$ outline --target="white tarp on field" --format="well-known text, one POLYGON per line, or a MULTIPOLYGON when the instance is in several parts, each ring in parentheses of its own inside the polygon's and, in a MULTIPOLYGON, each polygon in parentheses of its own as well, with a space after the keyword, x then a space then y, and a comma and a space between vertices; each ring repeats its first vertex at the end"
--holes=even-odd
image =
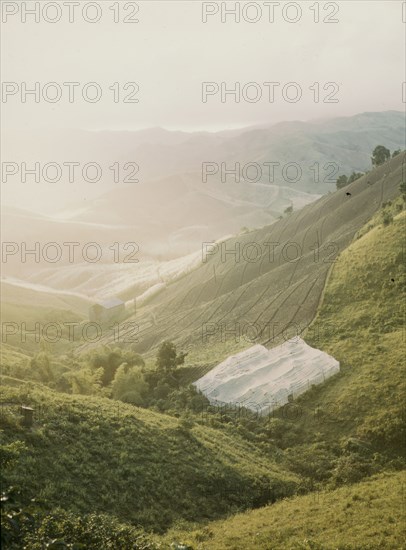
POLYGON ((314 385, 320 384, 340 370, 339 362, 331 356, 324 352, 310 346, 298 337, 270 350, 261 345, 256 345, 240 353, 229 357, 193 384, 209 399, 211 404, 238 404, 259 413, 264 413, 286 404, 290 395, 296 397, 309 389, 314 385))

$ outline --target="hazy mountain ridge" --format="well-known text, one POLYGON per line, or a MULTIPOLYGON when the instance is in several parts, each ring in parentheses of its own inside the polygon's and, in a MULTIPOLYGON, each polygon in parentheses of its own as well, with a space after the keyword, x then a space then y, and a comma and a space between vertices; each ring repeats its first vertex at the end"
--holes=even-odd
MULTIPOLYGON (((202 162, 231 163, 239 162, 241 166, 250 162, 278 162, 282 163, 295 162, 300 164, 303 171, 316 162, 337 162, 340 173, 369 170, 371 153, 374 146, 381 142, 392 150, 405 147, 405 118, 402 112, 390 111, 382 113, 364 113, 350 117, 305 122, 299 121, 286 122, 258 127, 213 133, 203 132, 190 133, 172 132, 158 129, 135 132, 135 141, 132 149, 128 148, 126 154, 130 153, 139 164, 147 180, 164 176, 189 172, 200 174, 202 162), (144 135, 148 135, 150 140, 140 143, 144 135), (326 151, 318 151, 324 146, 326 151)), ((294 187, 306 192, 319 194, 335 188, 335 181, 329 184, 317 185, 310 171, 294 187)), ((292 185, 277 174, 275 180, 276 185, 292 185)), ((269 183, 268 172, 263 168, 264 172, 260 181, 269 183)), ((118 159, 130 161, 130 156, 125 156, 118 152, 118 159)), ((104 132, 99 137, 103 139, 104 132)))

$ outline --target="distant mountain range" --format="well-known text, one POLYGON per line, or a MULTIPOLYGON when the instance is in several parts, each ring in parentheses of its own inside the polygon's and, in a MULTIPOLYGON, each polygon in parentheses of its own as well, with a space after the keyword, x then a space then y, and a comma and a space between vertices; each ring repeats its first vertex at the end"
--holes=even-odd
MULTIPOLYGON (((350 117, 309 122, 289 122, 215 133, 201 132, 189 133, 156 128, 134 132, 94 132, 70 130, 58 136, 15 136, 10 138, 3 155, 4 161, 39 163, 75 161, 82 163, 96 162, 103 168, 101 180, 96 183, 67 181, 67 171, 57 183, 36 183, 28 178, 26 184, 18 183, 18 174, 3 185, 5 203, 48 214, 41 222, 37 219, 28 225, 25 237, 34 241, 38 238, 37 228, 46 226, 47 233, 75 235, 75 240, 81 240, 85 234, 91 233, 94 240, 121 240, 138 242, 145 255, 156 258, 175 258, 195 251, 204 242, 239 233, 242 227, 257 228, 272 223, 291 205, 295 211, 334 189, 338 175, 371 169, 371 151, 380 143, 392 150, 405 147, 405 115, 400 112, 390 111, 381 113, 365 113, 350 117), (129 175, 132 167, 123 168, 126 162, 138 163, 137 183, 114 183, 112 166, 116 163, 121 169, 120 180, 129 175), (234 175, 226 172, 235 169, 237 162, 242 174, 237 183, 234 175), (203 169, 210 173, 202 176, 202 163, 210 163, 203 169)), ((9 233, 14 236, 15 223, 9 223, 9 233)))

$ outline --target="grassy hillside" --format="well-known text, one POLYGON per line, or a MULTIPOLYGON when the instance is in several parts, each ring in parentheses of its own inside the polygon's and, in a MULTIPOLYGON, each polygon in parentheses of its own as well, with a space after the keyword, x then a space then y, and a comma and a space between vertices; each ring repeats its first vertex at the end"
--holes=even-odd
MULTIPOLYGON (((27 288, 18 285, 1 282, 1 316, 2 322, 1 331, 3 344, 28 354, 38 349, 40 341, 46 339, 49 343, 54 339, 52 346, 54 352, 60 353, 73 345, 69 343, 68 323, 80 323, 87 318, 90 301, 82 297, 67 293, 60 293, 43 289, 27 288)), ((7 352, 1 354, 0 366, 5 366, 10 364, 7 358, 7 352)))
MULTIPOLYGON (((343 252, 333 269, 326 288, 321 309, 305 337, 309 344, 317 346, 337 358, 341 364, 341 374, 320 388, 314 388, 312 396, 304 395, 301 402, 305 407, 315 403, 327 409, 331 404, 332 414, 336 417, 335 432, 355 430, 356 434, 366 440, 374 447, 382 452, 397 448, 401 453, 403 432, 405 384, 405 304, 406 278, 404 252, 406 221, 406 212, 396 215, 393 223, 385 227, 375 219, 376 225, 368 224, 372 228, 343 252)), ((329 430, 326 424, 322 437, 329 438, 329 430)), ((307 422, 308 429, 312 424, 307 422)))
MULTIPOLYGON (((34 383, 19 380, 14 371, 3 379, 1 421, 1 462, 7 464, 15 453, 14 465, 5 469, 2 482, 21 489, 21 504, 28 509, 31 498, 37 498, 37 513, 46 514, 27 546, 36 550, 52 538, 63 536, 69 542, 84 540, 87 548, 153 548, 133 542, 141 529, 170 532, 153 540, 164 548, 185 542, 194 549, 261 548, 366 550, 402 548, 402 497, 398 493, 404 483, 405 455, 404 401, 405 393, 405 285, 404 244, 406 216, 397 197, 403 159, 394 159, 369 175, 369 180, 361 179, 341 191, 326 197, 316 210, 306 209, 281 221, 277 238, 274 225, 259 233, 270 241, 300 235, 302 244, 319 232, 337 240, 343 247, 333 264, 306 260, 264 268, 265 262, 237 267, 214 258, 167 289, 170 296, 153 298, 140 316, 159 311, 167 323, 148 330, 151 336, 177 335, 178 343, 190 342, 192 361, 180 371, 188 383, 219 354, 224 354, 234 346, 248 347, 247 342, 228 343, 219 341, 193 346, 192 331, 204 318, 238 320, 246 309, 273 322, 306 321, 305 341, 340 360, 341 372, 266 419, 247 415, 193 414, 178 418, 100 397, 61 394, 34 383), (31 405, 36 410, 33 429, 22 427, 18 404, 31 405), (220 290, 216 295, 205 275, 210 263, 218 268, 220 290), (233 514, 270 503, 274 505, 224 519, 233 514), (320 286, 313 294, 302 282, 314 287, 320 279, 320 286)), ((25 362, 24 354, 7 346, 8 361, 25 362)))
POLYGON ((314 491, 310 495, 292 498, 257 511, 247 513, 193 532, 172 531, 165 540, 167 544, 174 541, 188 541, 194 549, 321 549, 404 549, 405 522, 404 493, 405 440, 404 407, 406 391, 405 338, 404 325, 406 278, 403 252, 406 223, 406 213, 402 212, 387 226, 382 225, 382 214, 374 218, 360 232, 360 236, 340 255, 329 278, 319 312, 305 336, 307 342, 331 354, 341 362, 341 373, 321 385, 313 388, 290 405, 288 416, 278 415, 266 422, 271 440, 284 450, 281 462, 309 481, 306 485, 314 491), (380 470, 387 473, 376 476, 380 470))
POLYGON ((340 361, 340 373, 319 386, 314 387, 287 407, 276 412, 273 417, 254 422, 237 421, 238 431, 271 453, 273 444, 283 451, 281 461, 284 465, 305 478, 309 489, 322 485, 331 486, 354 482, 385 468, 404 468, 405 450, 404 401, 406 393, 406 367, 405 362, 406 342, 404 329, 406 278, 403 252, 406 220, 406 214, 403 210, 387 227, 382 224, 382 214, 362 229, 363 236, 353 242, 341 255, 332 269, 318 314, 303 337, 309 344, 330 354, 340 361))
POLYGON ((170 548, 173 542, 198 550, 239 550, 243 548, 247 550, 375 550, 379 549, 392 550, 405 548, 404 486, 406 479, 405 473, 390 474, 386 473, 360 483, 330 491, 322 491, 305 496, 289 498, 275 504, 255 511, 237 515, 225 521, 211 523, 208 527, 188 533, 180 531, 170 531, 164 540, 164 548, 170 548))
POLYGON ((1 418, 2 442, 6 446, 18 440, 26 446, 15 467, 6 473, 3 482, 6 487, 10 485, 19 487, 26 502, 34 497, 45 503, 46 511, 57 507, 80 514, 88 512, 106 513, 147 529, 163 530, 178 520, 197 521, 213 519, 249 506, 246 495, 273 500, 293 493, 299 482, 299 477, 286 471, 242 438, 183 420, 101 398, 62 395, 30 384, 23 384, 19 387, 3 386, 1 401, 21 403, 35 408, 35 423, 31 430, 20 425, 18 405, 4 405, 1 418), (226 491, 237 484, 245 489, 245 494, 238 496, 226 491), (225 487, 224 497, 218 501, 216 491, 220 483, 225 487))
MULTIPOLYGON (((94 524, 107 528, 109 521, 119 522, 109 527, 113 538, 126 531, 128 537, 122 548, 144 548, 128 542, 139 538, 133 527, 159 530, 173 527, 165 536, 154 539, 161 548, 184 542, 194 549, 238 548, 349 549, 402 548, 402 497, 404 458, 403 404, 405 392, 403 310, 404 283, 403 243, 406 213, 402 212, 384 227, 381 213, 360 230, 359 236, 338 259, 331 272, 317 316, 305 336, 306 340, 340 360, 341 373, 305 394, 290 405, 289 414, 255 421, 249 418, 217 423, 215 417, 179 419, 100 398, 61 395, 42 388, 5 378, 2 400, 23 402, 35 406, 36 419, 33 431, 20 427, 15 405, 2 408, 3 449, 18 440, 26 445, 14 467, 5 474, 5 484, 23 487, 22 496, 26 502, 34 495, 45 510, 54 514, 43 522, 31 545, 59 533, 72 540, 71 532, 81 532, 82 541, 102 540, 94 524), (276 504, 213 523, 216 518, 277 500, 276 504), (97 519, 84 519, 78 531, 77 518, 92 512, 97 519)), ((97 542, 88 542, 88 548, 97 548, 97 542)), ((396 204, 386 206, 396 214, 396 204)))
POLYGON ((217 248, 200 267, 170 285, 147 304, 139 308, 134 321, 139 325, 138 348, 142 354, 154 353, 157 346, 165 339, 172 340, 181 348, 189 352, 189 363, 210 367, 223 359, 230 353, 247 347, 256 341, 271 347, 281 341, 283 330, 288 327, 288 332, 302 331, 314 318, 329 268, 351 241, 358 230, 388 201, 397 196, 402 178, 403 153, 348 186, 319 200, 271 225, 228 240, 217 248), (239 262, 233 255, 222 255, 221 246, 229 250, 241 249, 239 262), (274 256, 271 243, 275 243, 274 256))

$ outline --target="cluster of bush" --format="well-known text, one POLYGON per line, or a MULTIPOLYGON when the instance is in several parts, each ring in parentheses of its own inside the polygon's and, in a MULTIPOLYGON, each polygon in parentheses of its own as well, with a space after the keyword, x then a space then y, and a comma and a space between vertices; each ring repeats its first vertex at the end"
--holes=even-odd
POLYGON ((171 412, 178 415, 186 409, 199 412, 209 401, 191 385, 185 385, 182 381, 182 370, 176 367, 183 364, 186 354, 176 352, 176 346, 171 342, 163 342, 158 351, 154 367, 147 368, 143 358, 133 349, 104 346, 91 351, 84 355, 77 357, 72 354, 56 358, 44 350, 39 351, 29 362, 26 367, 18 367, 25 372, 18 372, 14 369, 10 374, 41 382, 58 391, 73 394, 100 396, 122 401, 137 406, 151 408, 161 412, 171 412))

